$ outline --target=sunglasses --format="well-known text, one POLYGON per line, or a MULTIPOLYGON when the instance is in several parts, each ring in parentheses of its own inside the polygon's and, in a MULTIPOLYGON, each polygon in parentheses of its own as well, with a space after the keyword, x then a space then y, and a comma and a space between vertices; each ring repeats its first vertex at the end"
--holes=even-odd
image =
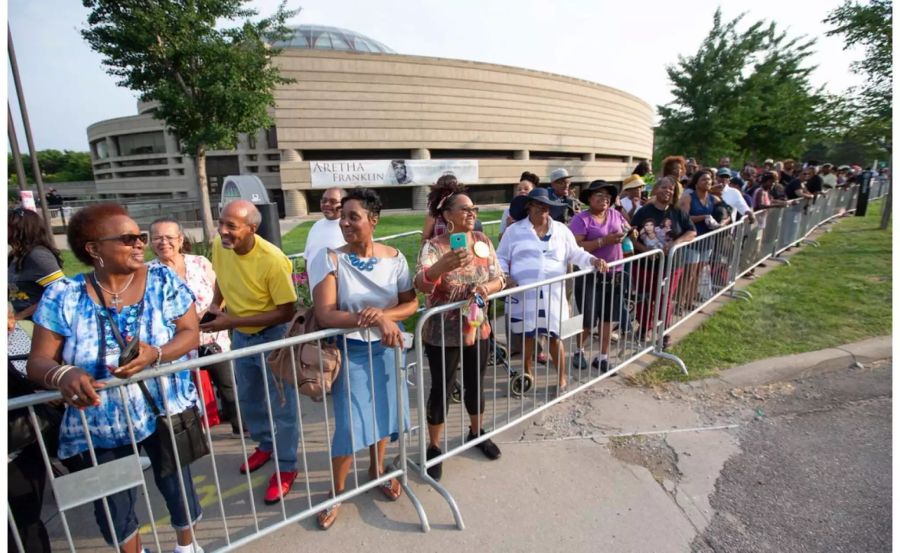
POLYGON ((96 241, 118 241, 127 246, 132 247, 139 241, 143 244, 148 244, 148 234, 144 232, 139 234, 134 234, 128 233, 116 236, 98 238, 96 241))
POLYGON ((458 208, 459 210, 467 214, 478 215, 480 208, 476 206, 472 206, 474 207, 462 207, 458 208))

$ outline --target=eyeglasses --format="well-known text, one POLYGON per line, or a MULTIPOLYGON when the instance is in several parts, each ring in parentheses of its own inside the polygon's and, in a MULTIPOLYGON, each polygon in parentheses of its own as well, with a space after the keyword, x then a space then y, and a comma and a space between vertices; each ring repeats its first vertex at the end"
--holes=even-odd
POLYGON ((472 207, 463 207, 457 208, 461 211, 467 214, 478 215, 480 207, 474 206, 472 207))
POLYGON ((160 235, 152 237, 152 242, 156 243, 160 243, 167 242, 171 244, 176 243, 180 236, 172 236, 160 235))
POLYGON ((127 233, 122 235, 98 238, 96 241, 118 241, 127 246, 133 247, 139 239, 143 245, 148 243, 148 237, 147 233, 133 234, 127 233))

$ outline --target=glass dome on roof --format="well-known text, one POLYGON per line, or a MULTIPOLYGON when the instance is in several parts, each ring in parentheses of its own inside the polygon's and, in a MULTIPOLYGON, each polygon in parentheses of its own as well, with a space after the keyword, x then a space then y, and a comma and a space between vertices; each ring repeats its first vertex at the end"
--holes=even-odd
POLYGON ((292 36, 285 40, 276 41, 273 45, 280 48, 307 48, 323 50, 349 51, 392 54, 397 53, 383 44, 375 40, 350 30, 334 27, 318 25, 302 25, 291 27, 292 36))

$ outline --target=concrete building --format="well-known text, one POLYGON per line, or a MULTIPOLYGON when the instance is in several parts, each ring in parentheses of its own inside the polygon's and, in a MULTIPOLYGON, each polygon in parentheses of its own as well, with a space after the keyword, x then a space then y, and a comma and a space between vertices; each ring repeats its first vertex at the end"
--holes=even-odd
MULTIPOLYGON (((207 162, 212 200, 216 203, 222 179, 229 174, 258 174, 285 215, 294 216, 318 209, 319 189, 313 188, 310 164, 317 161, 362 160, 477 160, 477 182, 467 182, 476 202, 507 202, 522 171, 529 170, 544 179, 554 167, 567 167, 577 185, 597 178, 618 181, 627 176, 637 161, 652 156, 652 107, 635 96, 603 85, 559 75, 486 63, 398 54, 379 42, 350 31, 330 27, 306 25, 297 27, 274 62, 295 82, 276 88, 275 128, 242 138, 236 151, 210 151, 207 162)), ((194 160, 178 151, 176 139, 152 115, 153 105, 138 104, 138 115, 101 121, 87 128, 98 191, 108 197, 128 198, 151 193, 185 198, 195 196, 194 160)), ((427 186, 383 186, 380 192, 388 208, 424 207, 427 186)))

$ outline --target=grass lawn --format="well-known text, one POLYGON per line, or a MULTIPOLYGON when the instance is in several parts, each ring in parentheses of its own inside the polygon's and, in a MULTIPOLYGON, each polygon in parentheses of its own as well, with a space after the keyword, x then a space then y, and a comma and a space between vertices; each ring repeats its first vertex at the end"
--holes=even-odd
MULTIPOLYGON (((424 214, 419 213, 407 215, 388 215, 382 216, 376 228, 375 237, 381 237, 416 230, 421 230, 424 222, 424 214)), ((282 237, 282 249, 288 255, 302 252, 305 246, 306 238, 314 221, 307 221, 296 227, 282 237)), ((484 211, 479 214, 479 218, 482 222, 499 220, 503 211, 484 211)), ((402 242, 400 246, 409 259, 408 242, 418 247, 420 237, 416 236, 411 239, 398 239, 397 242, 402 242)), ((488 226, 485 233, 496 239, 496 231, 490 232, 492 226, 488 226)), ((496 230, 496 225, 492 227, 496 230)))
POLYGON ((866 217, 847 217, 832 225, 832 232, 819 236, 820 247, 804 246, 790 258, 791 266, 780 266, 752 283, 747 289, 754 295, 751 302, 731 301, 670 350, 688 366, 689 376, 684 376, 672 363, 657 361, 635 378, 639 384, 650 385, 666 381, 696 379, 715 376, 721 369, 769 357, 814 351, 891 333, 892 284, 891 271, 892 240, 890 231, 879 230, 882 200, 870 205, 866 217))

